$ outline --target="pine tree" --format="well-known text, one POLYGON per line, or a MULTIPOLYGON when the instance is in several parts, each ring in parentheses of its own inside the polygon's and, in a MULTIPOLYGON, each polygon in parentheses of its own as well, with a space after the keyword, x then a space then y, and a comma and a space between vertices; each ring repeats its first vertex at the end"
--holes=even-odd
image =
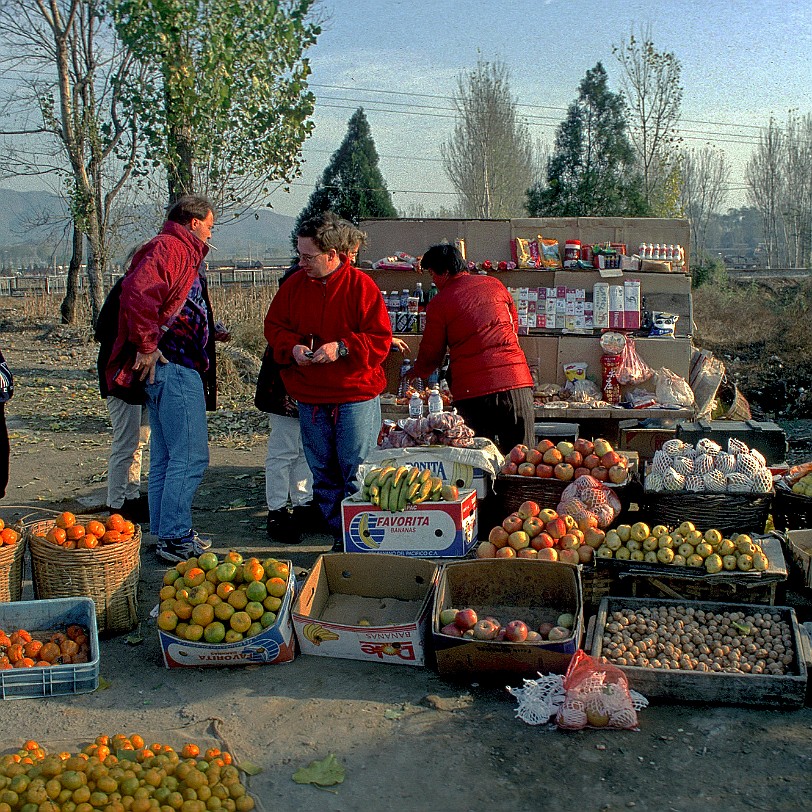
POLYGON ((361 107, 349 119, 347 133, 341 145, 331 158, 307 204, 298 217, 292 236, 294 247, 296 242, 296 233, 303 222, 313 216, 329 210, 343 218, 356 223, 362 218, 375 217, 396 217, 397 213, 378 165, 379 159, 368 121, 361 107))
POLYGON ((558 129, 553 153, 548 163, 546 183, 533 185, 527 192, 527 206, 530 216, 643 216, 649 213, 643 197, 641 175, 635 168, 635 156, 627 135, 625 106, 621 96, 610 91, 606 72, 600 62, 590 70, 580 84, 578 97, 570 106, 565 120, 558 129))

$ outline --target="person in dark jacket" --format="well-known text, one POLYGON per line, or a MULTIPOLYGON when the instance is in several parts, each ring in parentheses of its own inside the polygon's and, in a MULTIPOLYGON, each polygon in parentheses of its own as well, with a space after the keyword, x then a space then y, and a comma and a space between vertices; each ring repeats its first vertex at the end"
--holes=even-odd
POLYGON ((443 244, 430 247, 421 260, 422 269, 430 273, 438 291, 426 308, 426 322, 416 362, 410 375, 424 378, 441 365, 447 351, 450 356, 450 386, 456 409, 476 435, 490 438, 505 455, 517 443, 534 444, 534 428, 533 379, 517 336, 518 319, 515 304, 509 292, 499 280, 483 275, 471 275, 461 254, 454 246, 443 244))

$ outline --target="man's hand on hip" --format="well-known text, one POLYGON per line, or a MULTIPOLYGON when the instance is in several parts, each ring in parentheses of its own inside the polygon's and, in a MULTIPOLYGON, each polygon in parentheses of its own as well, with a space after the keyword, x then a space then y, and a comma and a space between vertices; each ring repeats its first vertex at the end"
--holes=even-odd
POLYGON ((157 349, 149 354, 144 354, 140 352, 136 352, 136 359, 133 366, 134 370, 141 370, 140 376, 140 380, 143 381, 148 378, 150 384, 154 383, 155 373, 155 369, 158 363, 168 363, 167 359, 163 356, 161 350, 157 349))

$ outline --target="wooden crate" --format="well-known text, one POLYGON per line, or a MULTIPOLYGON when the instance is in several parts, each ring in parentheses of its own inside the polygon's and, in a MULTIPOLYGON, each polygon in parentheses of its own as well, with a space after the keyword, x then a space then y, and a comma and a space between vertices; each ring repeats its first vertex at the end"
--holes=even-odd
MULTIPOLYGON (((788 673, 780 676, 761 674, 672 670, 634 666, 618 666, 626 676, 630 687, 650 699, 683 703, 688 702, 735 705, 753 705, 789 708, 802 707, 805 701, 811 653, 809 639, 799 625, 794 609, 790 607, 774 607, 773 611, 781 615, 789 624, 793 635, 794 661, 788 668, 788 673)), ((741 611, 747 614, 763 611, 763 607, 749 604, 732 604, 704 601, 681 601, 624 597, 608 597, 601 602, 591 639, 585 645, 593 657, 600 658, 602 651, 602 635, 609 615, 616 610, 678 606, 690 607, 714 612, 741 611)))

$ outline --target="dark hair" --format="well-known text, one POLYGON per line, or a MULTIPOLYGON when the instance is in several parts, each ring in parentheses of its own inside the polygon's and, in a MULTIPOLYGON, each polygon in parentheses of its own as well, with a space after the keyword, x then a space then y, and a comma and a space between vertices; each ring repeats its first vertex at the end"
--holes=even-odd
POLYGON ((181 225, 189 225, 192 219, 205 220, 209 213, 214 211, 213 205, 207 197, 200 195, 185 195, 180 198, 170 207, 166 218, 181 225))
POLYGON ((454 276, 467 271, 467 265, 460 252, 455 246, 448 244, 438 244, 430 247, 421 258, 421 266, 424 270, 428 270, 440 275, 454 276))
POLYGON ((341 254, 347 254, 359 244, 363 245, 366 241, 366 234, 358 229, 351 223, 338 217, 335 213, 328 211, 307 219, 300 226, 297 232, 297 237, 310 238, 321 251, 328 251, 332 249, 341 254))

